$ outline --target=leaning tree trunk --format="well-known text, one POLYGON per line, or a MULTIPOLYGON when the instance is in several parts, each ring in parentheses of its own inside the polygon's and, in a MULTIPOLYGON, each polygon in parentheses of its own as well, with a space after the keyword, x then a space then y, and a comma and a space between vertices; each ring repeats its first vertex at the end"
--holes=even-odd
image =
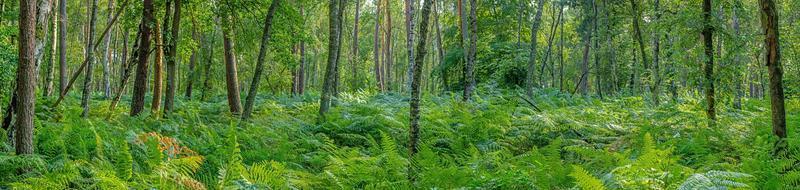
MULTIPOLYGON (((181 0, 173 0, 175 7, 172 20, 171 36, 167 40, 168 43, 166 47, 167 47, 167 83, 166 94, 164 102, 163 111, 165 117, 170 115, 174 109, 174 101, 176 90, 176 80, 177 76, 176 69, 176 64, 178 43, 179 39, 181 15, 181 0)), ((169 23, 165 23, 165 25, 169 23)))
POLYGON ((538 35, 537 35, 541 22, 541 18, 543 10, 544 4, 544 0, 539 0, 537 4, 537 11, 535 15, 534 20, 531 26, 531 37, 530 50, 530 54, 527 67, 526 78, 526 92, 528 97, 532 97, 534 92, 533 92, 535 84, 534 80, 535 70, 536 57, 537 39, 538 35))
POLYGON ((704 43, 705 63, 704 71, 705 81, 704 80, 706 100, 708 105, 706 110, 709 121, 709 126, 714 126, 716 122, 715 99, 714 79, 713 75, 714 59, 713 51, 714 53, 713 44, 713 29, 711 17, 711 0, 703 0, 703 17, 704 27, 702 33, 704 43))
POLYGON ((242 120, 248 120, 252 112, 256 96, 258 92, 258 88, 261 77, 263 73, 266 54, 268 50, 270 37, 271 37, 271 28, 273 16, 277 8, 280 4, 280 0, 273 0, 268 10, 267 15, 265 19, 263 33, 259 52, 256 66, 245 104, 244 111, 242 116, 242 120))
POLYGON ((148 71, 148 59, 150 52, 151 31, 150 24, 154 20, 153 11, 153 5, 152 0, 143 0, 143 15, 141 23, 141 35, 139 38, 139 43, 137 51, 138 56, 137 60, 138 64, 136 73, 135 82, 130 114, 132 116, 137 116, 144 110, 144 104, 145 94, 147 90, 146 86, 148 71))
POLYGON ((224 55, 226 74, 226 80, 227 98, 229 109, 232 114, 237 115, 241 113, 241 104, 239 88, 238 79, 238 73, 236 59, 234 53, 234 47, 232 39, 233 26, 229 26, 223 30, 224 55))
POLYGON ((36 76, 34 52, 35 50, 35 43, 36 23, 35 19, 36 13, 36 4, 35 0, 20 0, 19 9, 19 16, 18 65, 16 73, 16 80, 17 86, 16 91, 18 103, 15 106, 17 117, 15 128, 15 151, 17 155, 29 154, 33 154, 33 138, 34 124, 36 76))
POLYGON ((92 43, 94 40, 94 34, 96 22, 97 6, 97 0, 92 0, 92 7, 90 19, 89 31, 89 35, 86 54, 87 63, 82 95, 81 104, 83 110, 81 115, 83 118, 87 118, 90 110, 89 106, 89 102, 91 97, 91 89, 92 75, 94 59, 94 43, 92 43))
POLYGON ((783 75, 782 66, 780 61, 781 57, 780 48, 778 18, 775 2, 772 0, 760 0, 761 16, 761 21, 765 36, 766 54, 765 59, 768 69, 770 85, 769 83, 773 131, 776 136, 781 139, 776 147, 776 152, 780 152, 786 148, 783 139, 787 137, 786 128, 784 97, 782 82, 783 75))
POLYGON ((421 92, 420 88, 422 73, 422 68, 427 51, 426 48, 428 24, 433 0, 426 0, 422 8, 419 30, 420 38, 417 45, 416 66, 414 67, 411 86, 410 117, 411 115, 409 134, 409 158, 413 161, 409 164, 408 177, 410 181, 414 182, 416 178, 417 172, 414 162, 414 155, 418 152, 419 136, 420 105, 421 92))

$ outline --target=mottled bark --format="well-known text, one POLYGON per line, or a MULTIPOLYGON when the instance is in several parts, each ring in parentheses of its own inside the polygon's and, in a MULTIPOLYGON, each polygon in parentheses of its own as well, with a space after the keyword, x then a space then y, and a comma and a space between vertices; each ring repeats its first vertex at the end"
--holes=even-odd
POLYGON ((765 44, 766 50, 765 63, 768 68, 772 123, 773 131, 774 135, 781 139, 776 145, 776 152, 782 152, 786 145, 783 139, 787 137, 784 98, 784 92, 782 84, 783 76, 783 69, 781 64, 780 41, 777 8, 773 0, 760 0, 761 16, 761 23, 765 36, 765 44))
POLYGON ((531 29, 531 39, 529 57, 527 66, 526 77, 526 92, 528 97, 532 97, 534 93, 535 83, 534 79, 535 77, 536 59, 537 51, 538 31, 541 24, 541 17, 543 13, 544 9, 544 0, 537 0, 537 11, 534 17, 534 21, 532 22, 531 29))
POLYGON ((167 82, 166 91, 163 108, 164 115, 165 117, 170 115, 174 109, 174 102, 177 85, 176 86, 177 74, 176 69, 178 42, 180 38, 179 33, 180 35, 181 7, 181 0, 174 0, 174 6, 173 15, 170 32, 170 37, 167 38, 167 43, 165 49, 167 52, 167 68, 166 66, 167 74, 167 82))
POLYGON ((328 54, 327 63, 322 93, 320 100, 320 108, 319 113, 323 121, 325 119, 325 115, 330 108, 331 107, 332 99, 335 95, 335 83, 338 64, 337 53, 340 47, 340 38, 342 14, 340 6, 344 6, 343 0, 332 0, 329 4, 329 33, 328 54))
POLYGON ((413 45, 414 47, 414 10, 416 2, 415 0, 404 0, 405 4, 405 8, 406 40, 408 64, 407 75, 407 80, 406 89, 410 91, 412 78, 413 76, 413 72, 415 64, 414 50, 413 45))
POLYGON ((415 154, 418 152, 419 136, 420 105, 421 93, 420 87, 422 74, 422 66, 427 52, 426 48, 428 24, 433 0, 426 0, 422 8, 419 29, 420 38, 417 47, 415 65, 413 72, 413 78, 411 84, 410 118, 409 139, 409 159, 411 159, 412 164, 409 165, 409 171, 408 178, 413 182, 415 181, 417 174, 417 170, 414 163, 415 154))
POLYGON ((158 21, 155 21, 154 40, 156 44, 155 52, 155 56, 153 58, 153 79, 152 90, 151 113, 157 113, 161 105, 162 96, 163 78, 163 70, 164 48, 163 50, 164 44, 162 30, 161 26, 158 21))
POLYGON ((264 68, 264 64, 269 45, 269 41, 271 37, 271 29, 273 16, 277 8, 280 4, 281 0, 273 0, 268 10, 264 23, 264 27, 261 40, 260 48, 258 56, 257 63, 249 90, 247 95, 243 114, 241 120, 248 120, 252 112, 260 81, 264 68))
MULTIPOLYGON (((47 62, 45 82, 44 89, 44 96, 51 96, 53 91, 53 83, 56 54, 57 49, 58 37, 58 19, 57 21, 58 15, 53 13, 50 18, 51 18, 52 28, 52 36, 50 36, 50 57, 47 62)), ((57 6, 58 0, 53 0, 53 7, 57 6)))
POLYGON ((714 81, 713 72, 714 62, 713 31, 713 27, 711 23, 712 22, 711 7, 711 0, 703 0, 703 19, 704 27, 702 31, 703 40, 704 44, 705 62, 704 71, 705 81, 704 81, 706 101, 707 105, 707 116, 709 120, 709 126, 714 126, 716 122, 715 97, 714 81))
MULTIPOLYGON (((111 96, 110 72, 110 65, 112 53, 111 42, 111 34, 105 36, 103 40, 105 49, 103 57, 102 65, 103 69, 102 81, 103 87, 103 97, 107 99, 111 96)), ((108 13, 107 17, 108 23, 112 23, 113 15, 112 15, 114 8, 114 0, 108 0, 108 13)))
POLYGON ((90 18, 89 33, 86 55, 87 64, 85 72, 85 76, 81 101, 81 105, 83 110, 80 117, 87 118, 89 115, 90 109, 89 102, 91 98, 91 87, 92 77, 93 65, 95 61, 94 56, 94 46, 93 42, 95 37, 94 36, 95 27, 97 18, 97 0, 92 0, 92 9, 90 18))

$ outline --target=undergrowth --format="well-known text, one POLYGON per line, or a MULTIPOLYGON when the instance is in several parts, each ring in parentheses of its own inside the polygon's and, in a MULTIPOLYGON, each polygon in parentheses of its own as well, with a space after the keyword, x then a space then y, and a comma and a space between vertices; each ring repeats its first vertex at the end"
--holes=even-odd
MULTIPOLYGON (((800 142, 790 139, 788 151, 776 157, 772 152, 773 140, 769 125, 769 103, 761 100, 747 100, 742 111, 722 106, 717 127, 707 128, 701 101, 689 98, 655 107, 638 97, 603 99, 575 97, 546 90, 538 93, 531 101, 537 108, 519 98, 518 92, 508 91, 476 97, 474 102, 464 103, 455 95, 428 96, 423 99, 420 152, 412 159, 407 155, 408 98, 399 95, 364 92, 343 94, 325 121, 317 121, 318 100, 313 94, 299 97, 277 96, 258 97, 253 120, 242 123, 228 112, 222 96, 205 102, 178 100, 176 113, 162 120, 146 114, 130 118, 125 107, 109 112, 108 102, 96 97, 90 119, 81 119, 76 97, 69 97, 61 108, 49 108, 54 99, 41 99, 38 104, 35 137, 36 155, 17 156, 7 139, 0 140, 0 189, 274 189, 638 189, 787 189, 800 186, 800 142), (407 179, 409 164, 414 164, 418 170, 416 183, 407 179)), ((800 101, 788 101, 789 126, 799 126, 800 101)), ((793 129, 790 137, 798 135, 793 129)))

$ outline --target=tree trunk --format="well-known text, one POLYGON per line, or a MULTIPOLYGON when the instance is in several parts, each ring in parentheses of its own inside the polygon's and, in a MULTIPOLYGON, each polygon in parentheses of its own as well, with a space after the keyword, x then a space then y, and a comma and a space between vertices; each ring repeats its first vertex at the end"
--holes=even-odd
POLYGON ((192 49, 188 71, 189 73, 187 77, 187 81, 185 93, 184 95, 187 100, 191 100, 193 88, 194 80, 197 79, 196 74, 197 54, 199 48, 203 47, 204 40, 199 38, 197 31, 197 25, 194 17, 192 17, 192 39, 200 43, 198 47, 192 49))
MULTIPOLYGON (((173 12, 172 24, 171 33, 171 37, 167 38, 168 45, 166 43, 167 57, 167 83, 166 94, 164 102, 164 116, 169 116, 174 109, 174 102, 176 90, 177 89, 176 82, 177 78, 176 67, 177 53, 180 29, 181 13, 181 0, 173 0, 175 8, 173 12)), ((169 23, 165 23, 165 25, 169 23)))
MULTIPOLYGON (((110 65, 112 53, 111 52, 111 34, 104 36, 104 45, 105 49, 103 57, 103 74, 102 78, 103 88, 103 97, 107 99, 111 96, 110 73, 110 65)), ((108 14, 107 23, 111 23, 113 18, 114 0, 108 0, 108 14)))
MULTIPOLYGON (((734 77, 735 88, 734 107, 736 109, 742 109, 742 97, 744 96, 742 86, 742 78, 740 74, 734 77)), ((734 31, 735 36, 739 36, 740 34, 739 20, 737 14, 737 6, 732 7, 732 27, 734 31)), ((738 71, 742 68, 740 63, 741 55, 741 51, 734 54, 734 64, 738 71)))
POLYGON ((215 41, 215 35, 212 34, 210 40, 207 47, 206 48, 208 52, 206 53, 208 54, 206 59, 207 63, 205 66, 204 70, 204 74, 201 95, 201 101, 207 100, 206 99, 207 95, 210 88, 211 76, 213 62, 215 41))
POLYGON ((786 147, 784 139, 787 137, 786 130, 786 123, 784 103, 784 93, 782 84, 783 74, 783 69, 781 63, 781 56, 779 42, 779 31, 777 9, 774 0, 760 0, 761 18, 762 28, 765 34, 765 41, 766 53, 765 60, 768 68, 771 109, 773 132, 780 140, 776 145, 776 152, 782 152, 786 147))
POLYGON ((49 40, 49 17, 52 9, 52 5, 51 0, 40 0, 37 8, 36 15, 36 30, 41 32, 36 35, 35 58, 36 62, 35 63, 37 75, 36 76, 37 82, 39 74, 40 68, 43 63, 44 54, 45 46, 49 40))
POLYGON ((319 112, 322 120, 324 120, 325 116, 331 105, 332 100, 331 100, 335 93, 335 80, 338 68, 338 64, 337 53, 340 47, 340 38, 342 14, 340 6, 344 6, 343 0, 334 0, 329 3, 329 32, 330 30, 328 49, 328 63, 326 67, 325 78, 323 82, 323 89, 320 104, 320 110, 319 112))
POLYGON ((34 55, 35 51, 36 18, 36 0, 20 0, 19 5, 19 18, 18 61, 16 76, 16 80, 17 86, 16 91, 18 103, 15 108, 17 116, 15 131, 15 151, 17 155, 30 154, 34 153, 33 141, 35 102, 36 75, 34 55))
POLYGON ((385 34, 384 53, 385 53, 384 58, 383 74, 382 74, 384 81, 384 85, 388 91, 392 91, 393 79, 393 69, 394 69, 393 65, 394 61, 393 56, 394 47, 392 42, 393 38, 393 33, 391 9, 391 1, 387 0, 384 2, 386 3, 384 7, 386 15, 385 19, 386 25, 385 30, 386 30, 385 34))
POLYGON ((463 99, 467 101, 471 93, 471 83, 467 81, 470 81, 471 76, 467 75, 472 73, 471 66, 468 62, 469 58, 469 49, 468 45, 469 41, 469 36, 468 32, 469 28, 467 15, 466 10, 466 0, 458 0, 457 6, 458 6, 459 21, 461 26, 460 29, 461 35, 460 42, 463 52, 463 57, 464 65, 463 69, 464 81, 464 90, 463 99))
MULTIPOLYGON (((660 74, 659 62, 660 46, 660 37, 659 32, 654 32, 653 37, 653 63, 652 74, 654 83, 652 89, 653 101, 654 105, 658 106, 660 102, 660 93, 659 89, 661 81, 660 74)), ((659 0, 654 0, 654 9, 656 13, 655 19, 653 22, 657 25, 660 21, 661 14, 659 8, 660 4, 659 0)))
POLYGON ((531 35, 530 52, 527 66, 526 79, 526 92, 529 97, 533 97, 534 93, 535 83, 534 79, 535 77, 535 71, 536 57, 537 53, 536 51, 538 38, 537 34, 541 23, 541 18, 544 6, 544 0, 537 0, 537 11, 535 15, 534 20, 531 26, 531 35))
POLYGON ((164 44, 162 31, 162 27, 159 23, 159 21, 155 21, 154 40, 156 44, 155 55, 153 62, 154 67, 153 68, 154 73, 153 78, 153 83, 152 88, 153 92, 151 104, 151 112, 156 115, 161 105, 162 93, 163 77, 162 75, 163 67, 164 49, 163 51, 164 44))
MULTIPOLYGON (((645 46, 640 26, 641 14, 640 9, 639 11, 638 6, 636 3, 637 0, 630 0, 630 2, 633 14, 633 22, 634 34, 637 42, 639 46, 639 51, 642 57, 642 61, 643 67, 645 70, 649 68, 649 61, 646 53, 645 52, 645 46)), ((648 76, 644 76, 645 82, 647 77, 648 76)), ((635 85, 638 82, 634 82, 635 85)), ((635 66, 634 69, 636 69, 635 66)), ((647 86, 647 84, 644 85, 647 86)), ((634 79, 636 78, 635 76, 634 79)))
POLYGON ((242 120, 248 120, 252 112, 255 99, 258 92, 259 83, 264 69, 264 64, 269 45, 269 41, 271 36, 271 28, 273 16, 276 10, 276 7, 280 5, 280 0, 273 0, 269 8, 265 19, 263 32, 257 63, 246 99, 242 120))
MULTIPOLYGON (((46 74, 44 89, 44 96, 51 96, 53 91, 54 66, 55 63, 58 39, 58 19, 57 21, 58 15, 56 14, 51 14, 52 30, 52 35, 50 39, 50 58, 47 63, 46 74)), ((54 0, 52 8, 56 6, 59 0, 54 0)))
POLYGON ((83 110, 81 117, 86 118, 88 117, 90 109, 89 107, 89 103, 91 96, 91 87, 94 59, 94 43, 92 43, 94 40, 94 34, 96 22, 97 6, 97 0, 92 0, 92 9, 90 19, 88 44, 87 45, 87 62, 86 71, 83 88, 81 103, 83 110))
POLYGON ((406 35, 406 41, 408 57, 408 64, 409 64, 407 72, 407 80, 406 89, 410 91, 411 86, 411 82, 413 78, 413 72, 415 64, 414 49, 413 50, 414 40, 414 10, 416 2, 415 0, 405 0, 405 13, 406 35))
MULTIPOLYGON (((564 65, 563 67, 564 61, 564 53, 563 49, 564 43, 564 25, 563 23, 560 27, 559 38, 559 86, 559 90, 560 92, 564 92, 564 65)), ((562 10, 563 8, 563 3, 562 5, 562 10)))
POLYGON ((707 107, 707 116, 709 120, 709 126, 715 126, 716 121, 715 100, 714 80, 713 73, 714 61, 713 36, 713 27, 711 24, 711 0, 703 0, 703 11, 704 27, 702 33, 704 43, 705 61, 705 66, 704 71, 705 79, 704 83, 705 87, 705 93, 708 106, 707 107))
MULTIPOLYGON (((361 81, 358 76, 358 66, 361 61, 359 54, 359 43, 358 39, 359 35, 360 9, 361 5, 359 0, 355 0, 355 12, 353 32, 353 43, 352 56, 353 54, 351 73, 353 75, 351 85, 355 88, 361 88, 360 81, 361 81)), ((302 75, 298 73, 298 79, 302 75)))
MULTIPOLYGON (((410 115, 409 144, 409 159, 413 161, 415 155, 418 151, 420 110, 420 102, 421 92, 420 88, 422 73, 422 66, 427 52, 426 48, 428 23, 430 15, 432 0, 429 0, 424 3, 421 14, 419 30, 420 38, 417 47, 416 63, 413 72, 413 76, 411 88, 410 115)), ((412 183, 415 181, 417 174, 415 164, 410 164, 408 177, 412 183)), ((477 4, 473 4, 474 7, 477 4)))
POLYGON ((66 93, 67 80, 68 80, 66 53, 67 45, 66 37, 67 33, 67 21, 66 0, 59 0, 59 22, 58 26, 59 30, 59 40, 58 44, 59 48, 59 90, 60 88, 59 94, 63 94, 66 93))
POLYGON ((227 26, 230 27, 223 30, 224 55, 225 61, 227 98, 230 111, 232 114, 237 115, 241 113, 241 107, 240 94, 238 82, 238 73, 236 60, 234 52, 234 47, 232 39, 233 26, 227 26))
MULTIPOLYGON (((550 31, 550 35, 548 38, 548 46, 542 62, 542 65, 540 70, 539 81, 542 83, 541 86, 545 86, 544 73, 545 69, 548 64, 548 61, 551 56, 553 40, 554 40, 555 34, 557 28, 560 23, 561 18, 563 14, 563 6, 562 9, 559 9, 559 13, 557 15, 553 15, 553 23, 550 31)), ((552 69, 550 71, 551 77, 552 79, 554 76, 552 69)), ((551 88, 554 84, 553 81, 552 83, 551 81, 551 88)), ((555 10, 555 3, 553 3, 553 7, 555 10)), ((552 63, 551 65, 550 63, 551 67, 552 68, 552 63)))
POLYGON ((373 50, 374 56, 374 70, 376 81, 376 85, 381 92, 385 91, 384 81, 382 73, 381 52, 381 43, 380 20, 381 10, 380 5, 380 0, 378 0, 379 2, 376 3, 376 10, 375 29, 373 34, 374 36, 374 46, 373 50))
POLYGON ((143 0, 143 15, 141 23, 141 35, 139 41, 139 45, 137 49, 138 53, 138 57, 136 61, 138 62, 135 80, 134 90, 131 105, 131 116, 137 116, 144 110, 144 100, 147 89, 146 87, 148 71, 148 58, 150 53, 151 25, 150 23, 154 21, 153 10, 153 4, 152 0, 143 0))
MULTIPOLYGON (((128 53, 128 41, 129 33, 127 29, 123 32, 123 45, 121 61, 121 65, 120 69, 122 73, 121 74, 120 83, 116 93, 109 107, 109 117, 112 115, 110 115, 116 107, 122 96, 126 91, 127 82, 131 74, 133 64, 137 59, 137 54, 131 54, 132 58, 130 64, 127 59, 128 53)), ((142 29, 140 24, 140 26, 136 34, 137 34, 133 49, 138 51, 139 41, 142 35, 142 29)))

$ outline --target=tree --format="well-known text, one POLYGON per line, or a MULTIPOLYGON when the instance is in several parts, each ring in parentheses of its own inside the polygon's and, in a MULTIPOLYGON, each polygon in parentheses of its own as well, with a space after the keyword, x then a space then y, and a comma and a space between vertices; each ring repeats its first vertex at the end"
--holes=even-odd
POLYGON ((164 100, 164 104, 163 108, 164 116, 169 116, 174 108, 174 101, 176 89, 176 77, 177 79, 176 67, 177 53, 180 29, 181 13, 181 0, 175 0, 173 1, 175 8, 173 14, 172 23, 172 27, 170 30, 171 35, 167 40, 166 50, 167 52, 167 84, 166 95, 164 100))
POLYGON ((96 22, 97 6, 97 0, 92 0, 92 6, 90 18, 89 31, 89 35, 86 52, 87 58, 86 56, 87 63, 82 95, 81 104, 83 111, 81 115, 83 118, 87 118, 89 114, 90 109, 89 103, 91 96, 91 88, 93 65, 95 60, 94 57, 94 43, 92 43, 94 40, 94 34, 96 22))
POLYGON ((420 88, 424 59, 427 53, 426 46, 428 25, 432 4, 434 0, 425 0, 422 9, 419 30, 420 37, 417 46, 415 67, 414 67, 411 85, 410 117, 409 140, 409 159, 413 161, 409 166, 409 179, 413 182, 415 179, 416 173, 415 164, 413 160, 415 155, 418 151, 419 137, 420 104, 421 92, 420 88))
POLYGON ((705 61, 704 72, 705 79, 704 83, 705 87, 705 93, 707 104, 707 116, 709 120, 709 126, 714 126, 716 121, 715 100, 714 78, 713 75, 714 60, 713 37, 713 29, 711 17, 711 0, 703 0, 703 18, 704 26, 702 32, 703 39, 704 45, 705 61))
MULTIPOLYGON (((223 36, 224 56, 226 75, 226 80, 227 98, 229 109, 232 114, 237 115, 241 113, 241 104, 239 88, 238 81, 238 72, 232 37, 233 29, 230 23, 228 26, 223 28, 223 36)), ((227 20, 231 23, 232 18, 228 17, 227 16, 227 20)))
POLYGON ((335 91, 334 87, 338 68, 338 64, 337 53, 340 47, 340 36, 341 28, 340 23, 342 19, 342 13, 339 6, 344 6, 342 0, 332 0, 329 4, 329 35, 328 52, 327 63, 323 85, 322 94, 320 100, 320 109, 319 113, 323 121, 325 119, 325 115, 330 108, 332 102, 331 100, 334 95, 335 91))
POLYGON ((151 112, 153 113, 157 113, 161 105, 162 93, 163 80, 163 76, 162 72, 163 70, 164 46, 163 33, 162 28, 157 19, 155 22, 154 38, 154 42, 156 43, 155 51, 155 55, 153 61, 153 80, 152 91, 151 112))
MULTIPOLYGON (((653 82, 654 83, 652 89, 653 101, 654 105, 658 106, 660 102, 660 85, 661 81, 660 74, 659 62, 660 46, 660 33, 656 31, 653 35, 653 66, 652 70, 653 82)), ((657 25, 661 18, 661 13, 659 9, 660 4, 659 0, 654 0, 654 9, 656 13, 654 21, 657 25)))
POLYGON ((59 36, 58 42, 59 56, 59 94, 65 94, 67 87, 67 81, 68 79, 66 54, 67 44, 66 38, 67 32, 67 19, 66 0, 59 0, 59 21, 58 28, 59 32, 58 36, 59 36))
MULTIPOLYGON (((643 68, 649 68, 649 61, 646 53, 645 52, 645 44, 643 39, 642 32, 640 27, 641 13, 636 2, 638 0, 630 0, 631 10, 633 14, 633 22, 634 32, 635 38, 638 44, 639 50, 640 55, 641 54, 642 58, 643 68)), ((636 76, 634 75, 631 83, 634 84, 639 84, 634 81, 636 76)), ((637 70, 634 65, 634 70, 637 70)))
POLYGON ((33 138, 35 107, 36 72, 34 55, 35 51, 36 18, 36 0, 19 0, 19 21, 18 56, 19 61, 17 66, 16 77, 16 81, 17 87, 15 91, 18 102, 15 106, 15 110, 17 117, 14 134, 15 138, 15 151, 17 155, 30 154, 34 153, 33 138))
MULTIPOLYGON (((110 64, 112 56, 111 49, 112 51, 111 44, 111 34, 105 36, 104 40, 104 44, 105 50, 103 56, 102 67, 103 65, 102 85, 103 83, 103 97, 108 99, 111 95, 110 72, 110 64)), ((112 23, 114 6, 114 0, 108 0, 108 13, 107 17, 108 23, 112 23)))
POLYGON ((531 26, 531 36, 530 51, 530 55, 528 61, 526 76, 526 91, 528 96, 532 98, 535 84, 534 84, 536 56, 537 40, 538 35, 537 34, 540 26, 541 20, 544 4, 544 0, 537 0, 537 11, 535 15, 534 20, 531 26))
POLYGON ((410 90, 413 73, 413 69, 415 65, 414 56, 413 46, 414 38, 414 9, 414 5, 416 1, 412 0, 405 0, 405 12, 406 36, 406 40, 408 59, 409 66, 407 72, 407 83, 406 88, 410 90))
POLYGON ((264 67, 264 63, 266 58, 266 53, 268 50, 269 41, 271 36, 271 29, 273 16, 277 8, 280 4, 281 0, 273 0, 269 8, 264 22, 264 26, 258 58, 257 63, 249 90, 246 99, 242 120, 248 120, 252 112, 256 96, 258 92, 258 88, 261 77, 263 74, 264 67))
POLYGON ((781 152, 785 147, 783 140, 787 137, 786 130, 786 124, 783 86, 782 82, 783 78, 783 69, 781 63, 780 43, 778 21, 777 8, 773 0, 759 0, 761 11, 761 25, 765 35, 765 43, 766 51, 765 62, 768 68, 771 109, 772 125, 774 135, 781 139, 776 146, 778 152, 781 152))
POLYGON ((151 24, 154 20, 153 13, 153 4, 152 0, 143 0, 143 17, 140 25, 141 31, 137 52, 138 56, 137 61, 138 63, 136 73, 135 82, 130 114, 132 116, 137 116, 144 110, 144 101, 146 90, 148 64, 147 64, 150 51, 150 40, 151 24))
POLYGON ((374 36, 374 47, 373 51, 374 55, 374 72, 378 89, 382 92, 385 91, 385 85, 381 60, 381 40, 380 35, 381 37, 380 28, 381 24, 380 19, 381 12, 380 4, 380 0, 376 4, 375 25, 375 29, 373 34, 374 36))
MULTIPOLYGON (((194 80, 197 79, 196 72, 197 57, 198 52, 198 48, 193 48, 190 57, 188 71, 189 73, 187 77, 186 85, 185 94, 184 93, 185 98, 191 100, 193 90, 194 80)), ((200 43, 198 47, 203 47, 204 40, 199 38, 197 30, 197 26, 194 15, 192 18, 192 39, 200 43)))
MULTIPOLYGON (((52 35, 50 39, 50 57, 47 62, 46 75, 44 89, 44 96, 48 96, 52 95, 53 89, 53 83, 56 54, 57 49, 58 37, 58 14, 51 14, 52 30, 52 35)), ((58 0, 51 1, 54 8, 58 4, 58 0)))

